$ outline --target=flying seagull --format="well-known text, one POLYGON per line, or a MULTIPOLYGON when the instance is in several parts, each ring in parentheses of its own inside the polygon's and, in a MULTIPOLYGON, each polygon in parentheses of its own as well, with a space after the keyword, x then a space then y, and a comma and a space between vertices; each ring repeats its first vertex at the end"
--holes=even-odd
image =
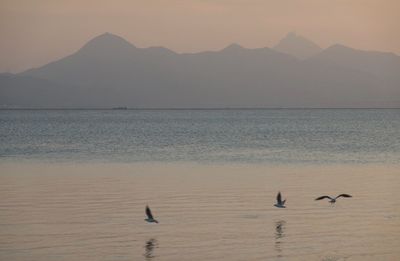
POLYGON ((315 199, 316 200, 321 200, 326 198, 330 200, 328 201, 333 204, 334 203, 336 202, 336 199, 340 198, 338 197, 343 197, 348 198, 352 197, 351 195, 347 194, 341 194, 339 195, 334 198, 333 198, 329 196, 321 196, 315 199))
POLYGON ((273 205, 276 207, 281 208, 287 208, 284 205, 286 201, 286 199, 282 201, 282 197, 280 192, 278 192, 277 196, 276 200, 277 198, 277 203, 273 205))
POLYGON ((146 212, 147 218, 144 220, 150 223, 157 223, 159 222, 155 219, 154 219, 150 209, 149 206, 146 206, 146 212))

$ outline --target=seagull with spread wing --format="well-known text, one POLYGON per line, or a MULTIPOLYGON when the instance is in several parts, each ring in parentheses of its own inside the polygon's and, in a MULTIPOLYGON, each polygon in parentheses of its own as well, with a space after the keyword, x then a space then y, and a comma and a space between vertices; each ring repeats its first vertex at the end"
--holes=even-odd
POLYGON ((282 197, 280 192, 278 192, 277 196, 276 200, 277 198, 277 203, 273 205, 276 207, 281 208, 286 208, 286 206, 284 206, 284 205, 286 201, 286 199, 282 201, 282 197))
POLYGON ((352 197, 351 195, 347 194, 341 194, 339 195, 334 198, 333 198, 329 196, 321 196, 315 199, 316 200, 321 200, 326 198, 330 200, 328 201, 333 204, 334 203, 337 201, 335 200, 341 197, 349 198, 352 197))
POLYGON ((147 216, 148 217, 144 220, 150 223, 157 223, 159 222, 155 219, 154 218, 150 209, 149 206, 146 206, 146 211, 145 211, 147 216))

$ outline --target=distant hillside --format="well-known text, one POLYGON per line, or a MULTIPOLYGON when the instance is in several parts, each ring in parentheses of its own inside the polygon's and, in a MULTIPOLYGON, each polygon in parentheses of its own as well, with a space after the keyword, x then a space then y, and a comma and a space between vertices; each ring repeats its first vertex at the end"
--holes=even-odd
POLYGON ((293 32, 291 32, 284 37, 275 47, 274 45, 274 50, 276 50, 288 54, 292 55, 300 59, 306 59, 311 57, 317 54, 323 50, 318 46, 318 45, 307 39, 293 32))
POLYGON ((75 94, 83 92, 79 89, 72 86, 67 86, 51 82, 47 80, 34 78, 29 76, 18 76, 10 74, 0 74, 0 108, 5 108, 9 107, 14 108, 35 108, 48 107, 54 108, 61 107, 76 107, 87 101, 85 101, 75 94))
POLYGON ((393 85, 393 87, 400 87, 400 57, 392 53, 372 51, 363 51, 350 48, 342 45, 336 44, 319 53, 319 54, 311 58, 312 62, 317 62, 339 66, 345 68, 367 72, 378 77, 385 82, 386 85, 393 85))
POLYGON ((39 68, 31 69, 18 75, 0 74, 0 106, 41 107, 116 107, 121 106, 147 108, 220 107, 393 107, 400 106, 399 55, 355 50, 346 47, 338 48, 334 46, 322 51, 310 58, 302 60, 288 54, 268 48, 249 49, 233 44, 219 51, 190 54, 179 54, 162 47, 138 48, 118 36, 106 33, 91 40, 74 54, 39 68))

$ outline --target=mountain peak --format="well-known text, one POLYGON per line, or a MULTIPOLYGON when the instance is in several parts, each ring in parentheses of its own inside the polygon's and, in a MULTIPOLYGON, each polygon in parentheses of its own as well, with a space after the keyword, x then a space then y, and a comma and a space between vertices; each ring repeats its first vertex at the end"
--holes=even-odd
POLYGON ((294 31, 290 32, 282 39, 288 38, 286 39, 289 39, 303 38, 305 38, 299 35, 296 35, 298 34, 294 31))
POLYGON ((272 49, 285 53, 292 55, 300 59, 306 59, 318 53, 322 50, 319 46, 306 38, 300 35, 295 32, 290 32, 272 49))
POLYGON ((237 43, 233 43, 229 45, 223 49, 221 50, 224 51, 234 51, 246 49, 244 48, 238 44, 237 43))
POLYGON ((127 41, 123 38, 121 37, 108 32, 102 34, 95 37, 87 42, 79 51, 80 52, 87 52, 91 53, 92 52, 96 53, 105 51, 116 50, 121 50, 132 49, 136 48, 135 46, 127 41))

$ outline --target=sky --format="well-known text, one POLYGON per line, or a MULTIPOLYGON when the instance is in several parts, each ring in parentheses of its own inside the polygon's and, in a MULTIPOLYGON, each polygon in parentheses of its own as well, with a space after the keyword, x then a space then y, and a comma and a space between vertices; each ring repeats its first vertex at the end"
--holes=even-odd
POLYGON ((386 51, 400 54, 400 1, 396 0, 182 0, 85 0, 0 0, 0 72, 20 72, 33 67, 38 67, 55 60, 59 59, 76 51, 92 38, 105 32, 116 34, 124 38, 138 47, 163 46, 177 52, 196 52, 208 50, 219 50, 232 43, 237 43, 247 48, 272 47, 289 32, 293 31, 313 41, 324 48, 336 43, 340 43, 357 49, 386 51))

